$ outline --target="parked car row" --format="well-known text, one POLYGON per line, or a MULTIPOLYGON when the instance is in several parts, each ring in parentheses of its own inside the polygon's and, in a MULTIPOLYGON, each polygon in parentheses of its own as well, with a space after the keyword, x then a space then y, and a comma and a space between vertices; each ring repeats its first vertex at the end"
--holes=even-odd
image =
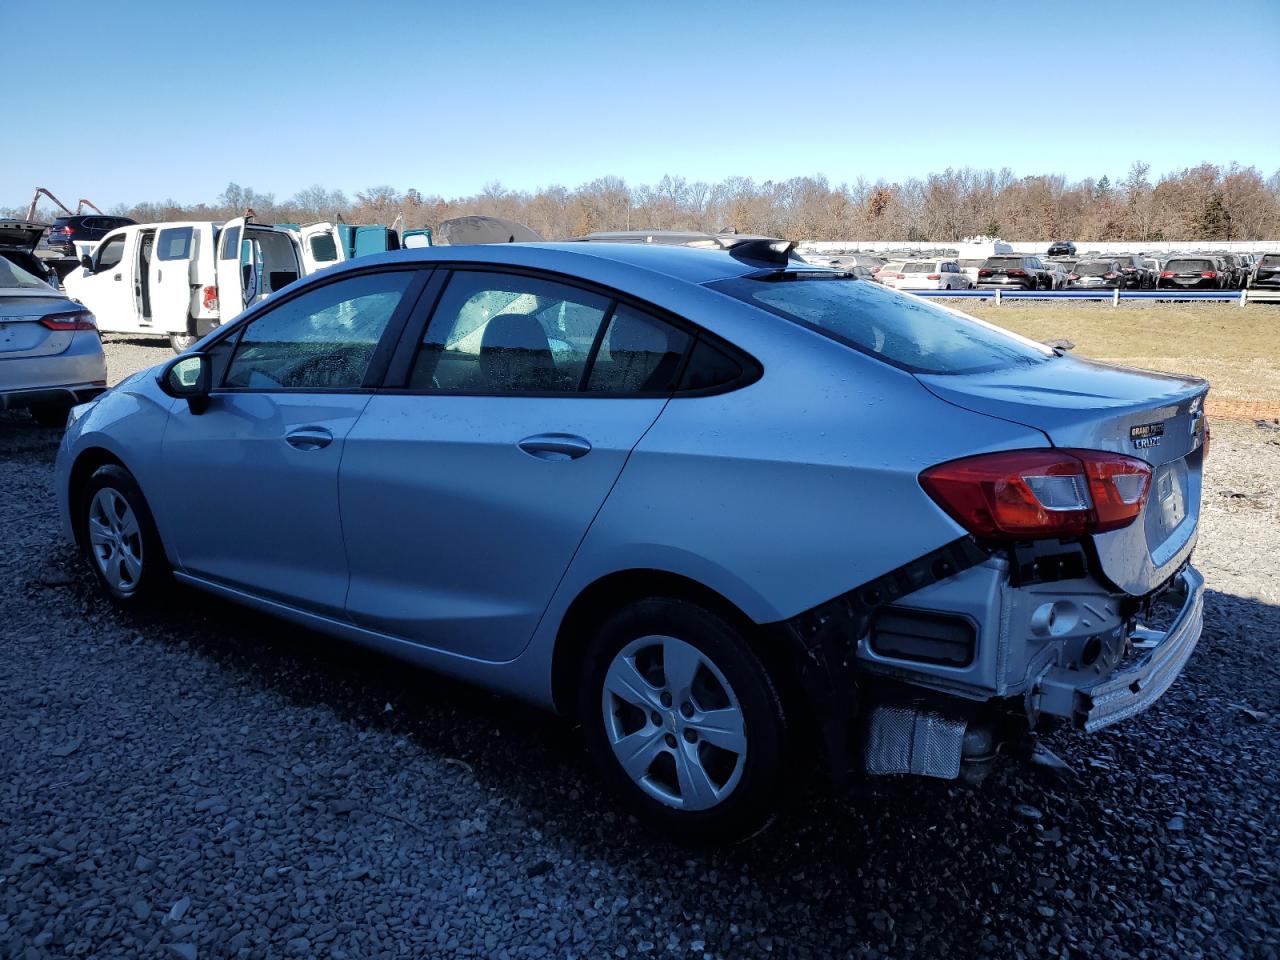
POLYGON ((809 254, 805 258, 809 263, 834 267, 858 275, 869 273, 872 279, 898 289, 942 289, 961 288, 1044 290, 1098 287, 1145 290, 1164 288, 1236 289, 1280 286, 1280 254, 1261 254, 1194 251, 1189 253, 1100 253, 1090 250, 1078 255, 1073 241, 1056 241, 1044 257, 1019 253, 1001 253, 990 257, 957 259, 953 250, 890 251, 886 256, 862 253, 829 255, 809 254), (940 268, 924 274, 942 272, 939 265, 953 262, 969 283, 962 285, 943 277, 926 284, 921 277, 905 276, 907 264, 931 262, 940 268))

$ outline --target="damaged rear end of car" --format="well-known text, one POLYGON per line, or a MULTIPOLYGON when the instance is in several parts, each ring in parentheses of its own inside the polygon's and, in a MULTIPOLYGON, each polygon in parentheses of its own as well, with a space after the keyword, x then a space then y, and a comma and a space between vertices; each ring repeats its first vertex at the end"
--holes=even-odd
POLYGON ((1208 385, 1203 380, 1115 367, 1046 350, 948 309, 928 305, 931 325, 885 326, 851 297, 805 297, 798 291, 787 301, 757 296, 768 308, 909 372, 932 397, 975 418, 965 422, 976 453, 919 466, 916 480, 934 508, 952 521, 957 538, 811 609, 770 626, 792 652, 804 703, 821 729, 828 769, 837 776, 907 774, 978 780, 1001 752, 1055 765, 1061 763, 1038 744, 1036 733, 1064 723, 1090 733, 1133 716, 1153 704, 1176 679, 1194 649, 1202 628, 1204 580, 1189 562, 1196 542, 1208 431, 1203 411, 1208 385), (1044 441, 983 448, 977 439, 998 424, 1023 428, 1044 441))
POLYGON ((859 707, 861 768, 867 774, 912 774, 979 779, 1001 749, 1056 764, 1033 737, 1035 732, 1062 722, 1089 733, 1132 717, 1154 703, 1177 678, 1194 649, 1202 629, 1204 579, 1189 563, 1196 542, 1208 431, 1203 411, 1207 383, 1062 357, 1050 363, 958 376, 923 375, 920 379, 936 396, 964 409, 1034 427, 1044 433, 1052 447, 981 455, 928 467, 919 481, 931 498, 969 534, 950 551, 967 568, 935 577, 936 558, 927 558, 913 570, 930 583, 891 599, 880 585, 857 592, 866 609, 856 618, 856 681, 867 694, 859 707))

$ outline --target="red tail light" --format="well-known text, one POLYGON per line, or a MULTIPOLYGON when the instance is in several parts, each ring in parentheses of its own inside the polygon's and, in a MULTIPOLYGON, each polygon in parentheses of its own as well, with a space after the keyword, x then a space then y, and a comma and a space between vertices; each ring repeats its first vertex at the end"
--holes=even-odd
POLYGON ((1199 275, 1203 278, 1215 279, 1218 275, 1216 271, 1207 271, 1202 273, 1199 275))
POLYGON ((900 280, 905 279, 905 274, 899 273, 895 275, 895 278, 900 280))
POLYGON ((1116 279, 1119 275, 1115 273, 1107 273, 1103 275, 1104 279, 1116 279))
POLYGON ((1011 276, 1026 276, 1027 274, 1025 270, 1018 268, 1008 269, 1007 274, 1011 276))
POLYGON ((1160 271, 1162 272, 1158 275, 1162 278, 1173 278, 1176 274, 1172 271, 1160 271))
POLYGON ((1073 281, 1080 279, 1080 275, 1073 273, 1068 274, 1068 279, 1073 281))
POLYGON ((202 295, 202 301, 203 307, 207 310, 212 310, 217 309, 219 304, 217 290, 216 286, 208 285, 203 288, 202 295))
POLYGON ((96 323, 92 313, 83 310, 68 313, 48 315, 41 319, 40 323, 48 329, 56 331, 97 331, 96 323))
POLYGON ((981 268, 978 272, 978 276, 990 276, 992 272, 990 269, 985 268, 981 268))
POLYGON ((941 279, 941 274, 929 274, 926 278, 930 280, 937 280, 941 279))
POLYGON ((1151 468, 1146 462, 1119 454, 1082 450, 1022 450, 969 457, 930 468, 920 473, 920 484, 935 502, 969 532, 984 539, 1011 540, 1078 536, 1118 529, 1129 525, 1142 511, 1150 488, 1151 468))

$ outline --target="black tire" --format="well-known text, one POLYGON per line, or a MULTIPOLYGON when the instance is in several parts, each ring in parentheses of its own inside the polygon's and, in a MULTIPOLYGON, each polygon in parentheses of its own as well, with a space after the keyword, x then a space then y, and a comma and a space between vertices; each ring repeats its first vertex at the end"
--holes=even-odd
POLYGON ((61 429, 65 427, 68 416, 72 403, 64 401, 60 401, 32 406, 29 412, 37 424, 43 427, 61 429))
POLYGON ((86 561, 98 581, 114 602, 123 607, 138 608, 154 603, 172 583, 172 573, 150 509, 134 477, 124 468, 114 463, 98 467, 77 495, 74 517, 76 536, 86 561), (126 536, 128 547, 140 557, 140 572, 132 578, 132 585, 122 587, 108 578, 98 557, 92 535, 90 516, 95 497, 103 490, 112 491, 126 502, 137 524, 137 536, 126 536))
POLYGON ((176 353, 181 353, 189 348, 197 342, 200 338, 192 333, 183 334, 173 333, 169 337, 172 350, 176 353))
MULTIPOLYGON (((588 645, 579 686, 578 713, 592 758, 606 783, 645 824, 680 842, 699 845, 743 841, 771 824, 784 796, 788 751, 786 747, 788 728, 782 700, 764 665, 737 630, 723 618, 690 601, 652 597, 628 605, 605 622, 588 645), (650 795, 624 770, 612 746, 604 713, 605 678, 614 659, 627 645, 647 636, 673 637, 693 647, 724 675, 741 712, 746 744, 736 785, 721 799, 708 809, 682 810, 650 795)), ((674 735, 666 738, 669 745, 679 745, 674 735)), ((675 704, 670 720, 678 724, 675 704)))

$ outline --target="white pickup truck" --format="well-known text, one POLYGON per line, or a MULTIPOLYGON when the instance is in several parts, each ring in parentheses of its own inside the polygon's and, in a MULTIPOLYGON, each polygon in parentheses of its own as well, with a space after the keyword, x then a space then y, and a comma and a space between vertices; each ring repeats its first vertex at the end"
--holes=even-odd
MULTIPOLYGON (((111 232, 62 280, 67 294, 92 310, 101 331, 168 337, 175 351, 182 351, 225 320, 229 321, 247 307, 305 275, 350 257, 339 227, 329 223, 316 223, 296 228, 259 224, 243 217, 224 222, 200 221, 129 225, 111 232)), ((399 244, 393 238, 388 245, 391 250, 399 244)))

